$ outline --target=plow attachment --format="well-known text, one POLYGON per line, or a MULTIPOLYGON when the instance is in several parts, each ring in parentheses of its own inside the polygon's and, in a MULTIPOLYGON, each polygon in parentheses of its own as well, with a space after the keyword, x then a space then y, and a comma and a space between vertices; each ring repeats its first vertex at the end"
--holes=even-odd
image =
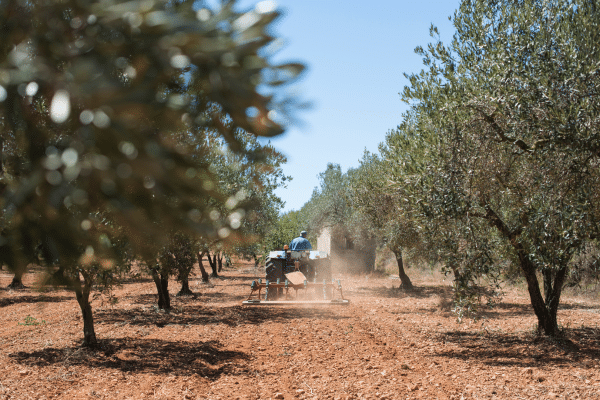
POLYGON ((251 287, 251 292, 247 300, 243 301, 242 305, 271 305, 304 304, 345 305, 350 302, 343 298, 343 294, 340 280, 329 283, 326 280, 321 283, 313 282, 309 283, 301 272, 288 273, 284 282, 279 279, 275 282, 271 282, 267 279, 264 283, 261 279, 252 282, 251 287), (295 289, 292 295, 290 289, 295 289))

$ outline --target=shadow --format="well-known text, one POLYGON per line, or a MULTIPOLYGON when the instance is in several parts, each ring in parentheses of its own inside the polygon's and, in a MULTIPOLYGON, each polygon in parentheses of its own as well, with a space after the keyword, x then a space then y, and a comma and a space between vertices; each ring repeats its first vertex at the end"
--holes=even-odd
POLYGON ((482 305, 479 312, 477 312, 477 318, 496 319, 498 318, 515 317, 533 315, 533 307, 529 304, 524 304, 508 303, 500 302, 492 306, 482 305))
POLYGON ((578 311, 576 310, 589 311, 599 313, 600 313, 600 307, 597 305, 591 306, 593 305, 581 304, 569 304, 561 303, 559 306, 559 311, 562 310, 569 310, 578 311))
MULTIPOLYGON (((467 361, 477 360, 491 366, 516 366, 521 367, 558 366, 562 367, 571 366, 575 363, 580 363, 580 367, 593 369, 596 361, 600 360, 600 328, 567 328, 562 331, 560 337, 547 337, 532 333, 510 334, 499 331, 491 331, 485 330, 478 332, 450 331, 438 336, 438 340, 444 345, 448 343, 453 344, 452 348, 448 350, 441 350, 433 355, 467 361)), ((439 349, 445 347, 440 345, 439 349)))
POLYGON ((448 286, 440 285, 435 286, 415 286, 411 289, 405 289, 401 287, 395 287, 389 288, 384 286, 376 287, 359 287, 351 291, 347 290, 344 290, 345 293, 355 293, 360 297, 360 292, 367 293, 368 296, 374 296, 386 298, 393 298, 397 299, 402 298, 428 298, 434 296, 452 296, 452 288, 448 286))
POLYGON ((13 353, 9 355, 14 361, 26 366, 46 366, 56 364, 82 366, 157 374, 184 375, 197 374, 216 381, 222 374, 234 375, 239 374, 247 375, 249 371, 245 368, 240 368, 239 362, 248 359, 248 355, 242 352, 225 350, 219 342, 213 341, 202 343, 175 342, 157 339, 139 339, 126 338, 122 339, 101 340, 95 348, 78 347, 58 348, 47 348, 39 351, 13 353))
POLYGON ((150 277, 141 277, 137 276, 135 277, 127 277, 123 279, 120 283, 123 285, 133 284, 144 283, 154 283, 153 279, 150 277))
POLYGON ((28 303, 55 303, 59 302, 75 300, 75 296, 48 296, 42 295, 34 296, 28 295, 30 296, 22 296, 7 298, 0 298, 0 308, 15 304, 28 303))
MULTIPOLYGON (((251 281, 257 279, 253 277, 248 275, 220 275, 217 277, 209 276, 209 279, 214 279, 223 281, 236 280, 243 280, 248 282, 248 285, 250 285, 251 281)), ((259 278, 265 279, 263 275, 259 278)), ((200 278, 196 278, 196 280, 202 279, 200 278)))
MULTIPOLYGON (((527 315, 533 315, 534 312, 531 304, 521 304, 500 302, 491 306, 482 306, 477 315, 478 318, 485 318, 490 319, 510 317, 517 317, 527 315)), ((580 304, 561 304, 559 307, 559 311, 563 310, 576 311, 587 311, 600 313, 600 308, 597 306, 592 306, 580 304)))
MULTIPOLYGON (((196 301, 206 301, 217 300, 221 302, 234 301, 239 301, 240 303, 247 298, 250 291, 249 286, 247 291, 242 291, 238 294, 220 293, 222 292, 212 293, 207 293, 194 287, 192 289, 192 294, 179 296, 177 291, 173 292, 170 291, 171 304, 174 308, 178 307, 181 303, 196 301)), ((158 300, 158 295, 154 293, 147 294, 123 296, 123 298, 135 304, 140 304, 150 306, 156 305, 158 300)))
MULTIPOLYGON (((148 293, 150 294, 128 295, 123 296, 123 299, 127 299, 133 303, 141 304, 145 304, 149 305, 156 304, 158 299, 158 294, 154 293, 148 293)), ((171 295, 173 297, 174 297, 172 293, 171 295)))
MULTIPOLYGON (((224 285, 216 285, 214 284, 218 281, 212 281, 207 285, 213 285, 213 287, 218 286, 223 287, 221 286, 236 287, 242 287, 247 288, 249 292, 250 290, 251 281, 246 282, 230 283, 228 282, 224 285)), ((201 282, 198 286, 194 286, 194 288, 197 288, 201 293, 203 286, 202 287, 203 284, 201 282)))
POLYGON ((223 324, 232 327, 245 324, 257 325, 266 322, 287 322, 294 319, 345 319, 350 317, 340 316, 326 308, 306 308, 302 306, 288 306, 276 308, 268 308, 259 306, 251 307, 240 306, 224 307, 217 310, 199 305, 182 305, 174 308, 169 312, 160 311, 144 308, 138 308, 126 310, 114 309, 98 310, 94 312, 94 317, 98 324, 110 324, 140 326, 155 326, 161 328, 168 325, 200 325, 223 324))

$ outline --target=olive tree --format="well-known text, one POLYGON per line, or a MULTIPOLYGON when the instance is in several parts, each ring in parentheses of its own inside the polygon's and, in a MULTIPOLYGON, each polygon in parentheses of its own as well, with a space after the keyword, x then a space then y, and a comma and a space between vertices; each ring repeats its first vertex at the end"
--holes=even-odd
POLYGON ((402 288, 407 289, 413 288, 413 284, 405 271, 405 252, 416 247, 419 242, 419 234, 410 215, 410 203, 403 199, 401 187, 390 185, 389 172, 383 158, 387 156, 385 147, 380 145, 382 154, 381 159, 378 155, 365 152, 359 166, 353 173, 350 180, 350 197, 354 211, 354 223, 359 225, 364 229, 368 229, 383 245, 387 246, 394 255, 397 263, 399 276, 402 288))
MULTIPOLYGON (((237 11, 235 2, 226 2, 214 9, 202 1, 116 1, 82 2, 76 0, 27 2, 7 0, 0 9, 3 39, 0 45, 0 114, 3 158, 7 151, 5 144, 14 143, 13 153, 24 154, 19 174, 1 177, 0 205, 3 214, 0 243, 4 261, 13 269, 22 268, 33 249, 40 246, 45 258, 69 270, 83 264, 66 261, 82 259, 102 246, 101 233, 95 235, 88 217, 98 212, 109 214, 112 222, 119 226, 135 252, 147 260, 155 256, 157 247, 165 245, 172 229, 213 237, 231 228, 229 214, 213 220, 209 198, 219 198, 218 182, 210 171, 203 148, 178 139, 184 131, 191 135, 214 131, 235 150, 239 150, 237 130, 270 137, 284 132, 282 122, 295 103, 286 99, 280 87, 295 78, 304 68, 298 63, 272 64, 267 46, 275 39, 270 28, 279 13, 265 2, 248 11, 237 11), (95 243, 82 242, 82 233, 93 236, 95 243)), ((86 344, 93 344, 96 338, 86 336, 86 344)))
POLYGON ((497 274, 500 267, 516 264, 526 282, 539 330, 552 336, 558 332, 557 311, 563 286, 571 269, 577 267, 572 261, 588 239, 597 237, 598 204, 598 102, 594 101, 600 87, 598 64, 600 60, 599 34, 600 16, 593 1, 511 1, 463 0, 452 20, 457 31, 448 47, 438 41, 416 51, 423 56, 426 67, 421 73, 408 75, 411 84, 404 89, 403 97, 411 106, 411 110, 388 142, 405 151, 420 149, 425 157, 407 162, 401 158, 394 165, 398 183, 411 191, 420 209, 423 223, 429 222, 430 231, 439 233, 439 245, 447 244, 445 254, 456 252, 460 257, 447 257, 447 261, 463 275, 497 274), (542 289, 537 274, 543 276, 542 289))
POLYGON ((344 238, 351 243, 354 251, 358 251, 363 257, 354 260, 357 271, 368 273, 373 271, 375 267, 375 236, 367 220, 353 202, 353 198, 351 186, 352 178, 356 171, 352 169, 343 174, 340 164, 329 163, 325 171, 319 174, 320 186, 315 188, 309 201, 303 206, 301 213, 306 219, 308 227, 311 232, 318 233, 324 228, 331 229, 331 237, 344 238))

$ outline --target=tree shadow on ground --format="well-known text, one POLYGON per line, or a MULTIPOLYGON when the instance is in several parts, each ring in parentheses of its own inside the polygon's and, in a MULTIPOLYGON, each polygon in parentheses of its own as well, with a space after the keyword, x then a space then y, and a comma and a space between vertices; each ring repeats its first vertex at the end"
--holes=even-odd
POLYGON ((584 311, 591 311, 600 313, 600 307, 597 305, 593 305, 574 303, 576 304, 566 303, 561 303, 559 306, 559 311, 562 310, 571 310, 575 311, 579 310, 584 311))
POLYGON ((8 298, 4 297, 0 298, 0 308, 16 304, 27 303, 55 303, 59 302, 75 300, 75 296, 56 296, 36 295, 38 296, 30 295, 23 296, 17 296, 8 298))
POLYGON ((583 327, 563 329, 560 337, 549 337, 538 335, 533 332, 513 333, 506 333, 499 331, 490 331, 485 329, 479 332, 450 331, 439 335, 439 341, 444 345, 449 344, 454 345, 446 350, 440 345, 441 349, 434 355, 451 359, 461 359, 467 361, 477 360, 491 366, 514 366, 525 367, 558 366, 563 367, 577 365, 583 368, 595 368, 595 364, 600 358, 600 328, 587 328, 583 327))
MULTIPOLYGON (((192 301, 198 301, 209 302, 213 300, 217 300, 224 303, 230 301, 241 302, 247 298, 250 291, 249 287, 247 293, 240 292, 240 294, 233 294, 218 292, 214 293, 210 293, 194 290, 197 288, 192 288, 192 295, 177 296, 177 291, 170 293, 171 301, 173 307, 177 307, 182 303, 186 303, 192 301)), ((150 306, 156 305, 158 300, 158 295, 154 293, 146 293, 148 294, 130 295, 123 296, 123 299, 126 299, 130 302, 136 304, 144 304, 150 306)))
MULTIPOLYGON (((247 281, 249 286, 251 281, 257 279, 250 276, 244 275, 220 275, 217 277, 210 276, 210 279, 214 279, 222 281, 226 281, 239 280, 247 281)), ((194 280, 199 280, 202 278, 197 278, 194 280)), ((264 276, 259 277, 263 279, 264 279, 264 276)))
MULTIPOLYGON (((251 282, 239 282, 239 281, 235 283, 231 282, 227 282, 226 285, 215 285, 214 281, 212 281, 207 284, 205 284, 209 287, 221 287, 225 286, 230 287, 241 287, 246 288, 249 292, 250 288, 251 282)), ((201 291, 202 291, 203 285, 204 284, 200 283, 196 286, 193 287, 196 288, 201 291)))
POLYGON ((119 283, 125 286, 126 285, 142 283, 153 283, 153 280, 151 276, 139 274, 133 274, 135 275, 123 277, 125 278, 119 283))
POLYGON ((116 324, 138 326, 152 326, 163 327, 169 325, 205 325, 224 324, 228 326, 236 326, 248 324, 261 324, 267 322, 285 322, 295 319, 342 319, 347 317, 337 315, 326 308, 312 308, 292 307, 270 308, 234 306, 215 309, 199 305, 184 305, 174 308, 168 313, 145 308, 137 308, 126 310, 119 309, 97 310, 94 316, 98 324, 116 324))
MULTIPOLYGON (((491 306, 482 306, 477 314, 478 318, 483 318, 492 319, 510 317, 516 317, 529 315, 533 316, 533 307, 529 304, 524 304, 500 302, 491 306)), ((559 310, 600 312, 599 306, 592 306, 580 304, 561 304, 559 310)))
POLYGON ((91 349, 84 347, 50 348, 29 352, 20 352, 9 355, 13 360, 23 365, 34 366, 46 366, 56 364, 81 366, 157 374, 184 375, 197 374, 216 381, 222 374, 233 375, 245 375, 249 373, 243 361, 250 357, 244 352, 227 350, 217 341, 210 341, 202 343, 177 341, 169 341, 157 339, 140 339, 124 338, 120 339, 101 340, 96 348, 91 349))
POLYGON ((394 287, 390 288, 385 286, 371 287, 358 287, 353 290, 344 290, 346 294, 355 293, 359 296, 361 296, 360 292, 366 293, 370 297, 393 298, 397 299, 406 298, 428 298, 434 296, 451 296, 452 287, 443 285, 438 285, 434 286, 415 286, 410 289, 405 289, 401 287, 394 287))
POLYGON ((533 310, 530 304, 506 303, 502 302, 492 305, 494 306, 482 306, 477 314, 477 318, 493 319, 511 317, 518 317, 530 315, 534 316, 533 310))

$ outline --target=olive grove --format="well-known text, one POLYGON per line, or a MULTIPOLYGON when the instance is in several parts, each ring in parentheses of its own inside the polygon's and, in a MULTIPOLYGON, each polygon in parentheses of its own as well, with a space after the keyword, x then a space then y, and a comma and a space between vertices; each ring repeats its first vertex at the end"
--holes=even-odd
MULTIPOLYGON (((0 48, 0 224, 0 246, 1 262, 20 275, 32 260, 32 253, 53 274, 69 277, 70 287, 77 288, 83 276, 84 294, 89 292, 96 276, 107 275, 121 264, 117 244, 123 239, 131 254, 152 264, 157 261, 157 249, 167 246, 173 231, 198 237, 228 240, 252 210, 238 186, 238 193, 222 190, 218 175, 211 170, 206 141, 209 136, 216 137, 233 152, 244 153, 254 150, 243 147, 244 135, 273 136, 284 132, 283 124, 296 106, 294 98, 286 98, 282 86, 295 78, 304 69, 300 63, 273 64, 268 46, 273 41, 272 26, 279 13, 270 2, 259 3, 255 9, 240 11, 232 1, 213 9, 202 1, 51 1, 27 2, 7 0, 0 9, 3 38, 0 48)), ((85 344, 95 344, 95 334, 86 330, 85 344)), ((79 302, 85 315, 90 302, 79 302)), ((253 163, 256 153, 247 159, 253 163)))
MULTIPOLYGON (((388 176, 404 194, 422 231, 422 237, 436 252, 441 262, 455 272, 458 286, 465 289, 474 285, 478 277, 485 275, 495 280, 517 273, 524 278, 540 332, 554 336, 558 331, 557 312, 563 287, 571 275, 587 265, 572 260, 598 236, 600 140, 598 91, 600 87, 600 14, 595 1, 536 1, 464 0, 452 18, 456 31, 451 44, 445 45, 438 40, 427 47, 415 50, 423 57, 425 70, 407 76, 410 82, 401 95, 411 107, 397 129, 389 133, 383 147, 388 168, 388 176)), ((437 28, 431 27, 432 37, 437 38, 437 28)))

